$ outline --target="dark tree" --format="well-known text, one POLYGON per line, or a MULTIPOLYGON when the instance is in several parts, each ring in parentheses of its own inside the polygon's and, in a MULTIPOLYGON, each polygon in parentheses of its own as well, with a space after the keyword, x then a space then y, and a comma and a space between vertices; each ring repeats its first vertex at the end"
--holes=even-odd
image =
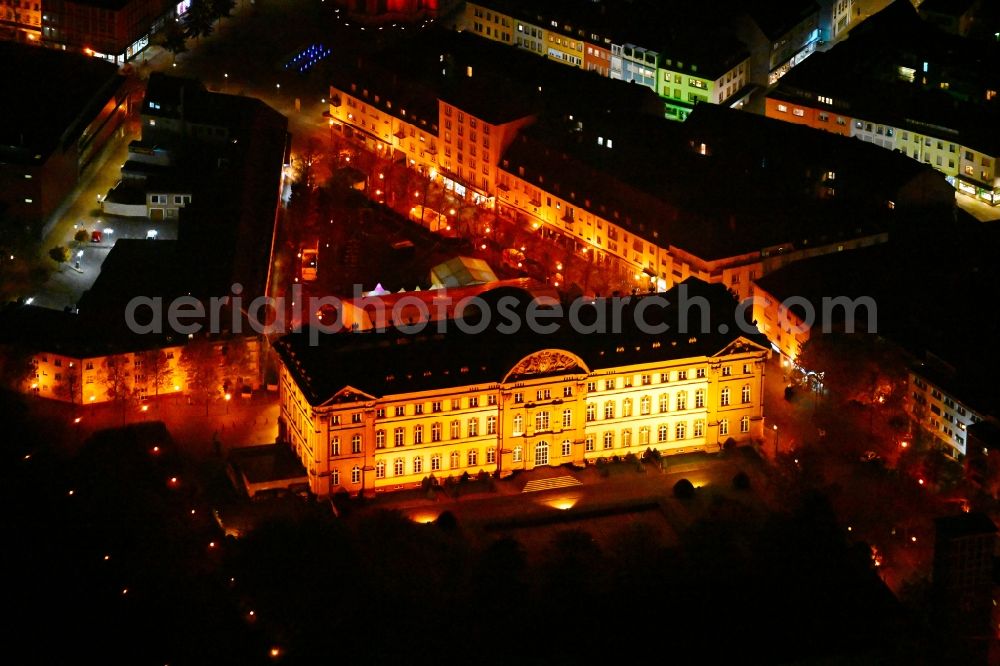
POLYGON ((686 479, 680 479, 673 487, 673 493, 676 498, 684 500, 693 498, 695 493, 695 489, 692 483, 686 479))
POLYGON ((235 0, 209 0, 212 12, 217 19, 229 18, 234 10, 236 4, 235 0))
POLYGON ((211 35, 214 30, 215 15, 210 0, 194 0, 183 20, 184 33, 189 37, 197 39, 211 35))
POLYGON ((48 252, 48 256, 54 261, 61 266, 64 263, 68 262, 71 257, 71 252, 66 246, 54 246, 48 252))
POLYGON ((177 22, 170 22, 167 27, 161 40, 161 46, 166 50, 172 54, 172 63, 176 56, 187 51, 185 28, 184 30, 177 22))

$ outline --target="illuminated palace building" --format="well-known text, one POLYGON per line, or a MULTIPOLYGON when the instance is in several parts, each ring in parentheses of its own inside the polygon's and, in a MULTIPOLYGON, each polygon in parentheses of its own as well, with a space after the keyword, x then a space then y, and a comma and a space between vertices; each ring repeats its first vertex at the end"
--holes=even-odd
MULTIPOLYGON (((655 449, 665 454, 718 449, 729 441, 746 442, 762 437, 762 385, 769 344, 756 332, 745 334, 736 325, 737 304, 724 287, 692 279, 662 296, 644 296, 627 301, 598 299, 581 307, 577 321, 569 310, 539 319, 554 332, 531 332, 526 325, 507 335, 496 325, 480 333, 464 332, 452 320, 442 333, 435 323, 424 332, 336 333, 309 344, 309 331, 288 335, 275 345, 280 357, 280 431, 307 468, 311 490, 320 495, 345 491, 353 495, 415 487, 431 474, 436 478, 487 472, 505 476, 519 470, 566 464, 581 465, 597 460, 655 449), (586 332, 571 323, 595 324, 595 313, 604 312, 610 323, 614 309, 621 312, 621 333, 586 332), (635 321, 670 325, 667 333, 643 329, 635 321)), ((525 295, 519 302, 530 309, 538 304, 525 295)), ((494 300, 515 290, 492 291, 494 300)))

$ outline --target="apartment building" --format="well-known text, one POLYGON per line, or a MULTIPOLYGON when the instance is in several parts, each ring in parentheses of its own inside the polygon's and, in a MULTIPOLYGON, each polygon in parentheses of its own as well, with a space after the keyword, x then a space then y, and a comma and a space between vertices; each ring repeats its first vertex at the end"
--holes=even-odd
MULTIPOLYGON (((5 364, 25 364, 25 372, 14 369, 12 374, 21 376, 20 391, 40 397, 81 405, 98 404, 118 399, 123 394, 139 399, 147 397, 188 394, 190 390, 188 374, 181 362, 189 338, 178 335, 134 335, 109 326, 84 315, 27 305, 11 304, 0 310, 0 356, 5 364)), ((237 397, 242 391, 260 389, 260 340, 252 336, 216 336, 208 342, 205 362, 216 363, 217 397, 237 397)))
POLYGON ((1000 86, 994 74, 1000 62, 992 45, 949 34, 920 20, 908 2, 896 2, 852 31, 850 39, 815 57, 788 75, 766 99, 766 116, 850 136, 908 156, 943 173, 957 191, 991 205, 1000 205, 1000 174, 997 169, 1000 146, 995 128, 1000 122, 1000 86))

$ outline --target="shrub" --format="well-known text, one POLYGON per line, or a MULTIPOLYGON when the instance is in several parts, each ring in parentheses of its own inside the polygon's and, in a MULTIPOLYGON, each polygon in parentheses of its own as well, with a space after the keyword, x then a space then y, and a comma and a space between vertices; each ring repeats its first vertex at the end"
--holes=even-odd
POLYGON ((74 236, 74 240, 79 243, 85 242, 89 239, 90 235, 86 229, 79 229, 74 236))
POLYGON ((730 451, 736 447, 736 442, 734 438, 730 437, 723 442, 723 450, 730 451))
POLYGON ((663 457, 660 451, 656 449, 650 447, 642 454, 642 458, 644 462, 655 462, 659 461, 663 457))
POLYGON ((632 452, 628 452, 624 457, 625 462, 632 463, 638 462, 637 461, 637 456, 632 452))
POLYGON ((447 531, 453 531, 457 529, 457 520, 452 512, 446 510, 439 515, 435 522, 436 525, 441 529, 447 531))
POLYGON ((673 493, 676 498, 684 500, 693 498, 695 493, 695 489, 692 483, 686 479, 680 479, 673 487, 673 493))
POLYGON ((751 485, 749 476, 744 472, 742 471, 733 476, 732 483, 734 489, 744 491, 749 490, 751 485))

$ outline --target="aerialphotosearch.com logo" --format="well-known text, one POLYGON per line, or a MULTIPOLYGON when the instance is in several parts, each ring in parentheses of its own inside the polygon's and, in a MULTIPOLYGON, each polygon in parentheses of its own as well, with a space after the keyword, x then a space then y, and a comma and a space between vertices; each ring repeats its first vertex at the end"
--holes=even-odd
POLYGON ((446 289, 381 296, 367 295, 355 284, 352 298, 344 299, 332 296, 303 296, 301 284, 294 284, 288 296, 258 296, 244 303, 242 284, 233 284, 230 294, 205 300, 186 295, 165 302, 162 297, 135 297, 128 302, 124 314, 129 330, 137 334, 255 334, 271 336, 308 329, 309 344, 319 344, 320 336, 347 331, 384 332, 392 328, 409 335, 429 331, 442 334, 452 326, 467 334, 478 334, 491 329, 503 334, 516 334, 526 328, 536 334, 551 334, 565 326, 580 334, 601 334, 635 330, 648 335, 660 335, 670 331, 682 334, 730 333, 731 325, 747 336, 760 332, 754 322, 754 311, 777 314, 773 324, 790 333, 843 331, 854 332, 863 312, 866 324, 859 330, 877 332, 877 305, 872 297, 823 297, 818 310, 811 300, 795 295, 775 305, 755 295, 736 304, 734 313, 712 327, 711 301, 682 284, 670 292, 610 298, 577 298, 567 305, 552 297, 505 294, 493 298, 479 294, 454 297, 446 289))

